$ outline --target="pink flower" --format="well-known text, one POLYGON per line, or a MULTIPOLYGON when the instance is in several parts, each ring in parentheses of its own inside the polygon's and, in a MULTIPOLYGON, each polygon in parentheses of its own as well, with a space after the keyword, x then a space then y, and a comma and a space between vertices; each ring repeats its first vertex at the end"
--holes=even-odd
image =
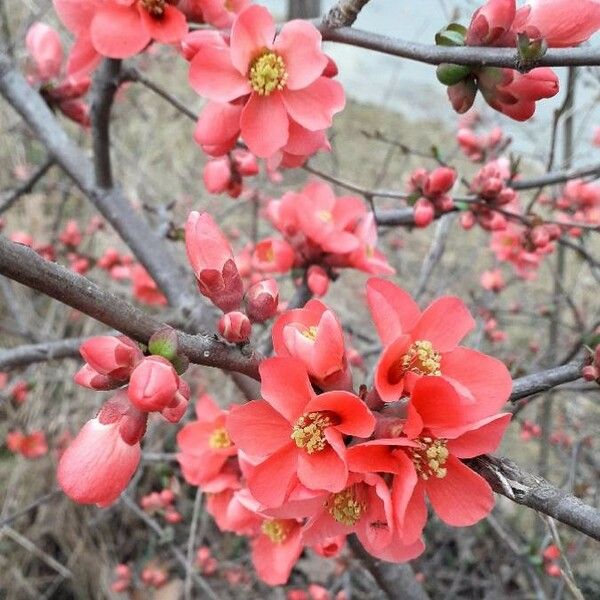
POLYGON ((65 226, 63 230, 59 236, 59 239, 64 245, 72 247, 77 247, 81 243, 82 239, 82 235, 77 222, 73 219, 70 219, 65 226))
POLYGON ((333 312, 318 300, 311 300, 302 308, 284 312, 274 323, 272 333, 274 349, 278 356, 295 358, 303 362, 311 378, 323 389, 351 389, 352 380, 345 351, 345 344, 342 328, 333 312))
POLYGON ((264 399, 233 407, 226 421, 227 431, 237 446, 249 455, 261 459, 248 477, 248 486, 253 496, 266 506, 281 506, 292 487, 298 481, 310 489, 338 492, 344 488, 348 474, 345 459, 344 434, 367 438, 374 428, 374 418, 364 403, 352 393, 341 391, 327 392, 318 396, 314 393, 304 366, 300 361, 289 358, 271 358, 260 363, 261 391, 264 399))
POLYGON ((495 269, 493 270, 485 271, 481 274, 480 281, 481 285, 484 289, 498 293, 506 286, 501 269, 495 269))
POLYGON ((121 419, 110 420, 101 412, 99 416, 87 422, 66 450, 60 459, 57 476, 59 485, 70 498, 79 503, 86 504, 97 504, 103 507, 110 505, 117 499, 129 482, 139 463, 141 455, 139 440, 130 444, 124 440, 120 432, 121 419))
POLYGON ((344 94, 341 85, 322 75, 328 61, 321 49, 321 35, 313 25, 298 20, 287 23, 277 35, 274 22, 268 10, 259 6, 250 6, 237 17, 232 27, 229 47, 207 45, 193 57, 190 69, 190 83, 196 92, 214 102, 225 103, 244 98, 239 123, 242 137, 252 153, 260 157, 269 157, 288 143, 290 119, 310 131, 317 132, 330 126, 334 114, 344 107, 344 94))
POLYGON ((494 503, 493 492, 485 479, 467 467, 461 460, 474 457, 496 449, 511 418, 511 413, 496 414, 476 422, 466 423, 470 416, 461 405, 461 399, 451 385, 440 378, 426 377, 417 382, 410 399, 407 420, 398 428, 410 439, 392 436, 372 441, 348 449, 348 459, 351 470, 362 472, 394 473, 392 492, 397 527, 404 542, 408 544, 419 538, 427 518, 425 499, 427 495, 436 513, 445 523, 455 526, 472 525, 490 513, 494 503))
POLYGON ((29 54, 34 64, 34 75, 37 81, 45 82, 58 77, 60 73, 63 57, 63 49, 59 34, 52 27, 40 22, 36 22, 29 29, 26 36, 26 46, 29 54))
POLYGON ((285 241, 274 237, 272 238, 266 238, 257 243, 252 254, 252 262, 254 267, 266 273, 287 273, 294 265, 296 258, 293 248, 285 241))
POLYGON ((81 57, 76 63, 95 62, 95 53, 112 58, 126 58, 141 52, 152 41, 168 44, 177 43, 184 37, 188 30, 184 14, 165 0, 105 0, 99 3, 92 0, 80 2, 73 0, 54 0, 55 7, 62 21, 78 37, 72 55, 81 57), (91 61, 83 58, 85 56, 93 57, 91 61))
POLYGON ((36 430, 27 435, 23 434, 21 431, 12 431, 7 434, 6 441, 7 446, 10 451, 17 453, 28 459, 34 459, 45 455, 48 451, 48 447, 44 431, 36 430))
POLYGON ((563 47, 576 46, 589 39, 600 27, 600 4, 594 0, 533 0, 518 10, 511 30, 516 33, 525 32, 530 39, 544 38, 549 47, 563 47))
POLYGON ((202 486, 212 480, 221 472, 229 458, 236 455, 237 451, 225 427, 225 422, 228 412, 220 409, 209 394, 204 394, 196 401, 196 414, 197 420, 184 426, 177 435, 177 443, 180 451, 177 455, 177 459, 187 482, 193 485, 202 486))
POLYGON ((185 228, 186 251, 191 265, 196 275, 200 292, 207 297, 224 312, 229 312, 238 308, 243 298, 243 284, 235 263, 230 245, 225 236, 209 214, 192 211, 188 217, 185 228))
POLYGON ((141 265, 137 264, 131 267, 130 274, 132 280, 134 297, 139 301, 149 305, 166 306, 167 302, 166 298, 159 289, 156 283, 145 269, 141 265))
POLYGON ((179 389, 179 376, 169 361, 160 356, 149 356, 142 359, 132 371, 127 392, 130 401, 137 409, 143 412, 161 411, 170 405, 179 389))
POLYGON ((382 400, 389 402, 397 400, 404 394, 411 391, 418 380, 424 376, 437 376, 450 382, 462 397, 473 422, 495 413, 507 400, 512 388, 512 379, 504 364, 496 359, 471 349, 458 346, 459 341, 474 327, 475 323, 467 308, 459 298, 448 296, 437 299, 422 312, 408 293, 388 281, 372 278, 367 285, 367 295, 370 311, 380 338, 385 346, 376 368, 375 387, 382 400))

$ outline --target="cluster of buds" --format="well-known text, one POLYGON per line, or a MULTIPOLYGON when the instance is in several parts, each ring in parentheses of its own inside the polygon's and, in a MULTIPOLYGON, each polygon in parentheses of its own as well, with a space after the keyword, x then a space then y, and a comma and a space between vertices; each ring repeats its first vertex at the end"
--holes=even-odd
POLYGON ((174 505, 175 495, 171 489, 166 488, 158 492, 152 492, 144 496, 140 500, 140 505, 144 511, 153 514, 160 514, 167 523, 174 524, 181 522, 183 519, 182 515, 178 512, 174 505))
MULTIPOLYGON (((555 10, 555 3, 534 11, 528 5, 517 11, 514 0, 489 0, 486 4, 476 10, 472 17, 469 29, 453 22, 436 35, 436 44, 446 46, 516 46, 523 64, 532 64, 543 55, 548 46, 575 45, 587 37, 578 40, 569 38, 569 27, 560 30, 568 35, 555 34, 551 22, 544 10, 555 10)), ((479 90, 490 107, 516 120, 524 121, 532 117, 538 100, 552 97, 558 93, 559 83, 556 74, 548 67, 535 68, 523 73, 508 68, 486 67, 474 67, 444 63, 437 68, 437 79, 448 87, 448 96, 455 111, 462 114, 470 109, 479 90)), ((595 21, 600 26, 600 13, 595 15, 595 21)), ((573 21, 572 13, 568 18, 573 21)))
POLYGON ((528 441, 541 438, 542 433, 541 428, 538 424, 533 422, 529 420, 525 420, 521 425, 520 436, 521 441, 528 441))
POLYGON ((177 436, 178 458, 185 479, 208 494, 207 509, 220 529, 250 538, 252 560, 259 577, 271 585, 284 584, 305 547, 325 556, 333 556, 342 548, 346 535, 355 534, 368 552, 381 559, 394 562, 410 561, 424 550, 422 534, 427 518, 426 496, 441 519, 454 526, 472 525, 490 512, 494 497, 488 483, 461 461, 495 449, 512 415, 498 413, 510 394, 513 382, 503 363, 457 344, 474 326, 474 320, 459 298, 441 297, 422 312, 407 292, 382 279, 371 279, 366 287, 369 307, 384 348, 375 370, 373 388, 362 386, 356 395, 340 323, 333 312, 317 299, 302 308, 283 312, 272 327, 275 356, 260 363, 261 398, 223 411, 208 394, 196 401, 196 420, 184 426, 177 436))
POLYGON ((200 571, 202 575, 207 576, 213 575, 217 571, 218 563, 216 559, 213 555, 209 547, 205 546, 201 546, 198 550, 196 556, 196 565, 200 571))
POLYGON ((250 153, 241 149, 237 149, 226 155, 221 157, 209 160, 205 165, 203 171, 203 178, 205 187, 208 192, 212 194, 217 194, 226 193, 232 198, 238 198, 243 190, 243 178, 257 175, 259 171, 258 163, 255 157, 250 153))
POLYGON ((542 558, 545 572, 551 577, 562 577, 562 571, 559 564, 561 558, 561 554, 560 550, 556 544, 551 544, 546 547, 542 553, 542 558))
POLYGON ((426 227, 433 221, 436 212, 441 213, 454 209, 454 202, 449 193, 458 177, 454 169, 447 167, 439 167, 430 172, 422 168, 417 169, 411 173, 408 184, 410 193, 409 203, 414 204, 414 220, 417 227, 426 227))
POLYGON ((496 231, 504 229, 507 225, 507 221, 504 215, 493 209, 506 207, 513 204, 517 201, 517 193, 507 185, 512 175, 509 161, 505 157, 487 162, 477 173, 470 184, 470 191, 477 196, 478 202, 469 205, 469 210, 461 213, 461 224, 464 229, 470 229, 476 223, 488 231, 496 231))
POLYGON ((116 565, 114 569, 115 580, 111 583, 111 591, 118 593, 122 593, 128 590, 131 585, 132 581, 132 575, 131 568, 127 564, 121 563, 116 565))
POLYGON ((499 293, 505 288, 506 284, 504 279, 503 274, 501 269, 495 269, 493 270, 488 270, 483 272, 480 277, 480 283, 482 287, 486 290, 491 291, 495 293, 499 293))
POLYGON ((26 44, 31 67, 28 79, 31 83, 39 86, 40 93, 50 107, 58 110, 68 118, 85 127, 90 126, 89 106, 80 99, 87 94, 90 85, 90 78, 86 76, 76 78, 68 77, 57 83, 61 75, 63 56, 63 49, 59 34, 51 27, 43 23, 37 22, 30 27, 26 36, 26 44))
POLYGON ((187 255, 196 276, 199 291, 224 313, 218 324, 219 331, 226 340, 236 344, 249 340, 253 322, 264 322, 276 314, 279 303, 279 291, 277 283, 274 278, 262 279, 244 290, 244 283, 235 260, 232 249, 225 235, 208 213, 191 212, 185 225, 185 236, 187 255), (240 310, 244 302, 244 313, 240 310))
POLYGON ((144 585, 157 589, 160 588, 166 584, 168 580, 168 571, 163 567, 153 564, 148 564, 141 572, 140 578, 144 585))
MULTIPOLYGON (((600 225, 600 186, 592 182, 586 182, 576 179, 568 182, 564 187, 561 196, 555 201, 555 207, 558 211, 558 220, 563 221, 573 221, 593 225, 600 225)), ((574 236, 579 236, 581 233, 581 229, 576 227, 569 227, 569 233, 574 236)))
POLYGON ((462 127, 458 130, 456 138, 461 150, 468 158, 474 162, 483 162, 493 151, 502 146, 506 146, 503 135, 503 130, 499 127, 495 127, 486 134, 478 135, 470 128, 466 127, 462 127))
POLYGON ((119 389, 113 397, 106 401, 95 418, 87 422, 61 457, 58 470, 58 481, 65 493, 78 502, 106 506, 114 502, 126 486, 137 467, 141 456, 140 442, 145 434, 148 414, 156 412, 171 423, 177 423, 185 413, 189 397, 189 386, 178 376, 187 369, 187 359, 178 353, 176 333, 169 328, 164 328, 151 337, 148 348, 150 355, 146 356, 135 342, 125 337, 102 336, 91 338, 82 344, 80 351, 86 363, 74 377, 76 383, 87 388, 100 391, 119 389))

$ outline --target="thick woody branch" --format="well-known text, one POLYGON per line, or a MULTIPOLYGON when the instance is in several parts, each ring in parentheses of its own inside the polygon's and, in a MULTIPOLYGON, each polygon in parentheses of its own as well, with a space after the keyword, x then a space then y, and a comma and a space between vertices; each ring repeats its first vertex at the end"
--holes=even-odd
MULTIPOLYGON (((72 307, 139 342, 146 344, 152 335, 166 325, 158 319, 142 311, 123 299, 101 288, 86 278, 76 274, 54 263, 44 260, 28 247, 10 241, 0 235, 0 273, 14 280, 72 307)), ((237 347, 231 346, 210 335, 191 335, 178 331, 180 350, 194 363, 238 372, 258 379, 258 364, 261 358, 249 348, 245 351, 237 347)))
POLYGON ((388 600, 430 600, 430 597, 416 578, 410 565, 390 563, 376 559, 362 547, 356 536, 352 535, 348 537, 348 543, 353 553, 370 573, 382 592, 388 600))
POLYGON ((113 187, 113 181, 110 154, 110 116, 115 94, 118 88, 120 80, 121 61, 114 59, 105 59, 95 73, 92 93, 91 116, 94 158, 94 168, 96 185, 102 189, 109 189, 113 187))
MULTIPOLYGON (((392 38, 387 36, 346 27, 332 28, 321 25, 321 31, 324 40, 350 45, 420 62, 436 65, 443 63, 452 63, 477 67, 495 66, 515 69, 520 64, 516 48, 471 47, 467 46, 457 47, 429 45, 392 38)), ((549 49, 535 64, 530 64, 529 68, 540 66, 600 66, 600 47, 578 47, 549 49)))
POLYGON ((494 491, 506 497, 515 502, 547 515, 595 539, 600 541, 600 510, 585 504, 578 498, 554 486, 541 477, 526 472, 509 459, 485 455, 468 461, 470 467, 486 479, 494 491))
POLYGON ((323 19, 322 26, 328 29, 350 26, 356 21, 359 13, 370 0, 339 0, 330 10, 323 19))
POLYGON ((72 141, 58 123, 55 117, 42 98, 27 83, 23 77, 12 65, 5 55, 0 54, 0 93, 5 99, 22 117, 36 136, 46 147, 49 153, 109 222, 152 276, 171 304, 182 305, 187 292, 186 286, 181 283, 185 278, 166 244, 149 226, 147 222, 135 211, 119 189, 105 190, 98 189, 94 182, 94 168, 84 151, 72 141))
POLYGON ((547 370, 518 378, 513 381, 513 389, 510 398, 510 402, 515 402, 521 399, 534 394, 547 391, 562 384, 577 380, 582 377, 581 371, 583 366, 581 361, 574 361, 564 365, 558 366, 547 370))

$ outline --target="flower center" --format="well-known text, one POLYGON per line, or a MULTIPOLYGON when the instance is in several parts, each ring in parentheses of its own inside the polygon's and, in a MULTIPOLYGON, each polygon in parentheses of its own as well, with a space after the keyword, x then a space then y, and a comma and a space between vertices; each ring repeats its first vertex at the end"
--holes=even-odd
POLYGON ((264 533, 272 542, 276 544, 280 544, 286 540, 287 536, 287 529, 284 522, 279 520, 265 520, 261 526, 262 533, 264 533))
POLYGON ((232 443, 227 431, 224 427, 218 427, 213 431, 209 437, 208 442, 209 447, 213 449, 225 449, 231 447, 232 443))
POLYGON ((273 91, 284 89, 288 76, 283 59, 273 51, 266 50, 257 58, 253 62, 250 68, 249 75, 249 81, 252 89, 260 95, 269 96, 273 91))
POLYGON ((327 503, 328 510, 332 517, 339 523, 350 526, 354 526, 362 516, 366 509, 365 504, 358 500, 355 486, 351 486, 336 494, 331 495, 327 503))
POLYGON ((317 326, 312 325, 305 329, 301 331, 301 334, 306 338, 313 342, 316 341, 318 330, 317 326))
POLYGON ((430 437, 423 437, 416 440, 422 445, 418 448, 413 448, 408 451, 412 454, 412 461, 418 474, 421 479, 426 480, 433 476, 440 479, 444 478, 447 474, 447 470, 444 466, 449 455, 447 447, 447 441, 440 439, 434 439, 430 437))
POLYGON ((165 9, 165 5, 171 2, 168 0, 140 0, 142 7, 149 13, 153 16, 158 17, 162 16, 165 9))
POLYGON ((332 424, 330 417, 320 412, 312 412, 305 414, 299 418, 294 425, 291 437, 295 442, 298 448, 304 448, 308 454, 322 451, 328 444, 323 431, 332 424))
POLYGON ((421 375, 441 375, 440 367, 441 359, 441 355, 435 351, 431 342, 426 340, 416 340, 410 347, 402 359, 402 367, 405 372, 409 371, 421 375))
POLYGON ((325 210, 317 211, 317 215, 320 220, 327 223, 332 221, 333 216, 331 212, 325 210))

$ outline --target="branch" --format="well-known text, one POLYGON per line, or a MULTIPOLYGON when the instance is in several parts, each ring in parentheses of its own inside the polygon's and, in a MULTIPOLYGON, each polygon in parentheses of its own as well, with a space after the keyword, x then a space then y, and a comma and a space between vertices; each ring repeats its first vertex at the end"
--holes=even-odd
POLYGON ((330 10, 323 19, 322 26, 327 29, 336 28, 347 26, 351 26, 356 20, 360 11, 370 0, 339 0, 330 10))
POLYGON ((162 239, 151 229, 146 221, 134 210, 121 191, 115 188, 109 191, 97 189, 94 183, 94 170, 91 161, 87 159, 84 152, 68 137, 40 95, 31 88, 5 55, 0 54, 0 93, 22 117, 55 160, 110 223, 132 251, 141 264, 145 267, 164 293, 171 304, 178 306, 183 304, 192 297, 186 286, 181 284, 182 278, 181 269, 162 239))
MULTIPOLYGON (((471 66, 488 67, 492 66, 516 69, 519 62, 518 54, 516 48, 471 47, 467 46, 456 47, 431 45, 405 41, 387 36, 346 27, 331 29, 321 23, 320 29, 324 40, 350 45, 420 62, 436 65, 443 63, 452 63, 471 66)), ((600 48, 590 47, 578 47, 576 48, 550 48, 531 68, 539 66, 600 66, 600 48)))
POLYGON ((114 59, 104 59, 101 65, 95 72, 92 94, 91 115, 94 157, 94 168, 96 185, 102 189, 109 189, 113 187, 113 183, 110 154, 110 118, 113 101, 120 82, 121 61, 114 59))
POLYGON ((11 208, 14 203, 22 196, 30 192, 40 179, 42 179, 54 164, 53 159, 48 159, 25 181, 15 188, 7 192, 0 200, 0 214, 11 208))
MULTIPOLYGON (((18 282, 43 293, 72 307, 139 342, 146 344, 153 334, 166 325, 159 320, 135 307, 125 300, 101 288, 86 278, 76 274, 61 266, 44 260, 28 247, 10 241, 0 235, 0 273, 18 282)), ((194 363, 242 373, 256 379, 258 378, 258 364, 261 357, 250 347, 239 348, 220 341, 215 336, 203 335, 191 335, 178 331, 179 344, 182 352, 194 363)))
POLYGON ((417 581, 410 565, 385 562, 375 558, 364 549, 354 534, 350 535, 347 542, 353 553, 372 576, 382 592, 390 600, 430 600, 430 597, 419 582, 417 581))
POLYGON ((15 348, 0 350, 0 370, 5 370, 20 367, 27 366, 33 363, 59 359, 79 357, 79 347, 90 337, 83 337, 79 338, 73 338, 36 344, 22 345, 15 348))
POLYGON ((515 402, 521 399, 534 394, 547 391, 564 383, 575 381, 582 377, 581 373, 582 365, 582 361, 573 361, 573 362, 536 373, 518 378, 513 381, 513 389, 510 398, 510 402, 515 402))
POLYGON ((467 461, 469 466, 486 479, 494 491, 517 503, 533 509, 572 527, 600 542, 600 510, 585 504, 578 498, 554 486, 541 477, 526 472, 513 462, 506 458, 484 455, 467 461))

